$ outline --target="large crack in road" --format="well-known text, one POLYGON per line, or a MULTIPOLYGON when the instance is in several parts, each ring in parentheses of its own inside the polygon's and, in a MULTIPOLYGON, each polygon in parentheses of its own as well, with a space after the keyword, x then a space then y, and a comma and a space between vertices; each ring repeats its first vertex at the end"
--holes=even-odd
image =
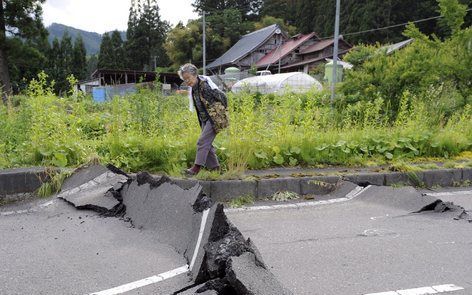
MULTIPOLYGON (((90 267, 74 285, 57 292, 50 292, 52 283, 43 283, 30 276, 33 286, 18 284, 13 286, 7 270, 0 277, 10 294, 27 294, 10 290, 37 290, 39 294, 83 294, 84 282, 91 282, 84 288, 95 294, 239 294, 348 294, 337 278, 330 275, 338 262, 344 259, 338 255, 358 244, 368 248, 372 242, 393 251, 382 240, 400 240, 404 238, 402 231, 415 231, 404 223, 414 217, 438 217, 471 223, 471 217, 464 208, 418 191, 412 187, 390 188, 369 185, 363 188, 348 182, 336 183, 319 204, 299 204, 295 206, 262 206, 264 211, 242 210, 225 213, 224 207, 206 196, 199 185, 184 189, 165 177, 155 178, 145 172, 131 177, 113 166, 93 165, 77 169, 64 183, 57 197, 67 203, 50 201, 34 209, 20 210, 0 215, 10 218, 0 229, 6 230, 13 225, 26 222, 15 214, 24 214, 29 225, 37 222, 34 214, 47 209, 48 213, 39 220, 45 224, 23 230, 23 225, 14 234, 3 237, 9 239, 9 244, 0 243, 1 250, 7 253, 6 262, 17 277, 21 278, 31 259, 39 270, 48 263, 48 256, 57 262, 61 280, 66 284, 75 271, 90 267), (117 233, 109 230, 118 223, 129 224, 135 231, 117 233), (298 277, 293 275, 297 269, 309 269, 316 264, 313 274, 298 277), (37 257, 16 259, 22 253, 36 253, 37 257), (332 281, 337 282, 338 292, 326 288, 332 281), (315 273, 318 277, 315 285, 304 278, 311 278, 315 273), (58 249, 54 242, 62 243, 71 249, 58 249), (94 218, 91 209, 101 216, 118 218, 94 218), (326 271, 330 282, 323 281, 322 270, 326 271), (151 270, 162 274, 145 278, 151 270), (10 248, 15 242, 22 243, 18 250, 10 248), (111 246, 119 240, 121 244, 115 251, 111 246), (391 221, 401 227, 400 231, 390 226, 391 221), (363 220, 357 229, 355 218, 363 220), (117 277, 101 281, 98 277, 117 277), (318 257, 317 247, 325 254, 318 257), (274 207, 278 213, 271 213, 274 207), (40 257, 42 250, 46 257, 40 257)), ((428 241, 436 247, 446 247, 450 242, 437 240, 426 231, 428 241)), ((371 259, 380 249, 370 249, 371 253, 363 253, 362 247, 355 256, 371 259)), ((406 241, 410 248, 396 247, 420 257, 415 250, 416 244, 406 241)), ((423 228, 434 229, 434 225, 421 220, 417 235, 423 228)), ((364 273, 356 266, 352 266, 356 273, 364 273)), ((47 266, 44 270, 55 271, 53 267, 47 266)), ((37 278, 49 278, 45 273, 37 278)))
POLYGON ((188 189, 183 189, 164 176, 157 180, 147 173, 139 173, 134 179, 112 166, 91 165, 78 170, 64 182, 63 187, 58 196, 79 209, 93 210, 105 216, 117 216, 126 218, 134 227, 155 232, 160 242, 169 244, 186 259, 191 280, 187 286, 182 286, 181 290, 175 290, 174 294, 189 294, 213 291, 220 294, 293 294, 284 287, 266 267, 260 254, 253 242, 249 239, 245 239, 241 233, 227 218, 221 204, 216 204, 203 193, 200 184, 188 189))

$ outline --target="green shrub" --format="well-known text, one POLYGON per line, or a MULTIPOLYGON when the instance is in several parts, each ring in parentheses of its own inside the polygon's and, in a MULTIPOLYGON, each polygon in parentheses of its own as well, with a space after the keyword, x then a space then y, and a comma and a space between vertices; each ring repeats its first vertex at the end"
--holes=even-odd
POLYGON ((435 119, 439 121, 447 119, 466 105, 471 104, 472 90, 471 84, 472 78, 472 52, 471 48, 472 36, 472 28, 460 29, 465 15, 466 6, 458 4, 457 0, 440 0, 440 6, 442 10, 444 27, 452 32, 444 41, 434 36, 429 37, 420 32, 418 28, 411 23, 404 32, 405 37, 414 39, 413 43, 404 48, 389 55, 379 46, 360 46, 349 53, 345 59, 355 65, 354 69, 346 71, 346 77, 340 88, 342 95, 337 105, 340 110, 358 102, 362 105, 381 99, 385 102, 384 109, 390 121, 394 122, 403 106, 402 101, 405 95, 410 97, 410 104, 423 103, 429 115, 435 115, 435 119))

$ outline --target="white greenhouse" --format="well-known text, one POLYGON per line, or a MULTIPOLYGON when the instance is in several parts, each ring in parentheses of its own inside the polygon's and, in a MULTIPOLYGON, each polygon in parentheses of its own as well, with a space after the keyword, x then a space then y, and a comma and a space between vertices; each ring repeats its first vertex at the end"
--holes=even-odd
POLYGON ((243 91, 254 92, 265 94, 274 93, 281 94, 289 92, 301 93, 306 92, 314 88, 319 90, 323 89, 321 83, 309 75, 301 72, 291 72, 293 73, 288 73, 269 75, 257 76, 244 79, 234 84, 232 91, 236 93, 243 91))

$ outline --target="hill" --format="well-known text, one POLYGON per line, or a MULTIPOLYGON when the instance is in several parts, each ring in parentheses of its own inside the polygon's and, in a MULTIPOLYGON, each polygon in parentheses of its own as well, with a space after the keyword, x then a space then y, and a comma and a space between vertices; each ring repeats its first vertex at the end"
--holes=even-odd
MULTIPOLYGON (((80 34, 82 36, 88 56, 89 55, 97 54, 99 51, 102 38, 102 35, 94 32, 85 31, 61 24, 53 23, 46 29, 49 31, 49 39, 50 44, 56 38, 61 39, 66 30, 74 41, 80 34)), ((126 32, 120 31, 123 40, 127 39, 126 38, 126 32)))

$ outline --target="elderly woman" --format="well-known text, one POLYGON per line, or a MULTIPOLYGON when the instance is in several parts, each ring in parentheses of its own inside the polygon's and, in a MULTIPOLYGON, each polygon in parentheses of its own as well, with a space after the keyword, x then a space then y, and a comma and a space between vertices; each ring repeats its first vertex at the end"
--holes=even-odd
POLYGON ((195 162, 193 167, 184 171, 185 175, 192 176, 197 175, 200 171, 202 167, 206 167, 209 171, 219 170, 220 166, 213 143, 216 136, 219 132, 229 126, 229 120, 226 95, 207 77, 198 75, 198 69, 193 64, 186 64, 182 66, 178 72, 181 79, 191 88, 190 97, 191 109, 196 108, 198 120, 201 127, 201 134, 197 142, 197 149, 195 162))

